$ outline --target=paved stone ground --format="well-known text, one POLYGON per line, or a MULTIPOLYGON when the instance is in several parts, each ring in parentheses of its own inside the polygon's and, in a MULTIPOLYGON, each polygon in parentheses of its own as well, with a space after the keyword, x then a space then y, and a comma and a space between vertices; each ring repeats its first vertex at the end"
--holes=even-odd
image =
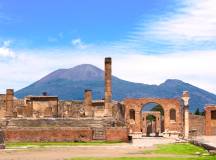
MULTIPOLYGON (((120 144, 101 146, 83 146, 61 147, 57 147, 26 149, 4 150, 0 150, 0 160, 62 160, 66 158, 81 157, 154 157, 159 155, 147 155, 143 154, 144 149, 145 150, 152 149, 155 147, 151 145, 157 144, 172 143, 173 141, 163 138, 145 138, 141 140, 137 139, 135 143, 131 144, 123 143, 125 144, 120 144)), ((159 156, 166 157, 173 157, 173 155, 161 155, 159 156)))
POLYGON ((141 138, 133 139, 133 145, 136 146, 150 147, 156 144, 163 144, 174 143, 177 141, 174 139, 170 139, 162 137, 145 137, 141 138))
POLYGON ((212 146, 216 147, 216 136, 199 136, 194 139, 197 140, 201 142, 209 145, 212 146))

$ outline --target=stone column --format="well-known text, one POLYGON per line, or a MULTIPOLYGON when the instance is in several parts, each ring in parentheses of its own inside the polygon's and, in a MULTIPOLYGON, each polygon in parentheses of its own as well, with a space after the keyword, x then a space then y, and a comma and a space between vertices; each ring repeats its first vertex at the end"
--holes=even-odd
POLYGON ((188 91, 184 91, 182 97, 184 108, 184 138, 187 139, 189 138, 189 102, 190 96, 189 98, 189 93, 188 91))
POLYGON ((92 90, 90 90, 86 89, 84 93, 84 101, 85 115, 88 116, 92 116, 93 115, 92 110, 93 112, 92 103, 92 90))
POLYGON ((161 117, 160 112, 156 117, 156 122, 157 128, 156 133, 160 134, 161 132, 161 119, 160 115, 161 117))
POLYGON ((110 57, 106 57, 108 58, 105 58, 105 77, 104 75, 105 79, 105 91, 104 104, 105 106, 104 113, 105 111, 104 116, 112 116, 112 104, 111 106, 112 100, 112 66, 111 62, 112 64, 112 59, 110 57))
POLYGON ((6 117, 10 118, 13 117, 14 102, 14 98, 13 100, 14 96, 14 90, 12 89, 7 89, 6 92, 6 117))

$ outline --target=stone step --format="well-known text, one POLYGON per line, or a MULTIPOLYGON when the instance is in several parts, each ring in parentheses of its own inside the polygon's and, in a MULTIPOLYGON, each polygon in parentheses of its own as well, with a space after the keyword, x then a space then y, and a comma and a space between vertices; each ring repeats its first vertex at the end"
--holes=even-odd
POLYGON ((11 127, 88 127, 92 128, 93 127, 97 128, 106 127, 111 127, 112 125, 112 121, 103 120, 97 119, 10 119, 8 125, 6 126, 11 127))

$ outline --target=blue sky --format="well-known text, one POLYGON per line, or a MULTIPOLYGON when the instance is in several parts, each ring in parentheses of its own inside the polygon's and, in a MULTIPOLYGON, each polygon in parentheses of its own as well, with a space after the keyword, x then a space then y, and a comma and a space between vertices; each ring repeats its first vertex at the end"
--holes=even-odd
POLYGON ((178 5, 172 0, 153 0, 149 1, 137 0, 133 1, 129 0, 117 0, 119 1, 111 0, 107 1, 103 0, 58 0, 54 1, 50 0, 39 0, 35 1, 31 0, 19 0, 19 4, 16 0, 1 0, 1 8, 2 15, 7 17, 1 21, 1 27, 0 34, 3 39, 13 39, 15 42, 14 47, 20 48, 27 47, 37 48, 64 47, 70 47, 70 41, 74 38, 80 37, 87 43, 97 43, 118 41, 127 38, 128 34, 133 31, 140 21, 143 23, 150 23, 150 22, 160 18, 160 16, 169 12, 178 5))
POLYGON ((45 75, 59 68, 70 68, 78 64, 85 63, 91 63, 103 69, 103 57, 108 56, 113 57, 113 73, 117 76, 124 79, 136 82, 141 82, 149 84, 159 84, 169 78, 180 79, 198 86, 212 92, 216 93, 216 87, 215 83, 216 77, 216 72, 212 69, 216 67, 214 60, 216 57, 216 2, 213 0, 151 0, 147 1, 143 0, 79 0, 36 0, 0 0, 0 74, 5 76, 0 76, 0 92, 4 92, 5 88, 14 88, 17 90, 30 84, 45 75))

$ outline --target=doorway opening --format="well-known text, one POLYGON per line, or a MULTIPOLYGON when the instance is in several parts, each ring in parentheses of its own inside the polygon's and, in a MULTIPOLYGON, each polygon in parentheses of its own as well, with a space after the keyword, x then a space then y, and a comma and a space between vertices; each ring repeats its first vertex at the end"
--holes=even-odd
POLYGON ((157 103, 152 102, 143 105, 141 114, 142 120, 141 124, 142 128, 142 131, 143 135, 148 136, 160 136, 164 131, 164 111, 161 105, 157 103))

